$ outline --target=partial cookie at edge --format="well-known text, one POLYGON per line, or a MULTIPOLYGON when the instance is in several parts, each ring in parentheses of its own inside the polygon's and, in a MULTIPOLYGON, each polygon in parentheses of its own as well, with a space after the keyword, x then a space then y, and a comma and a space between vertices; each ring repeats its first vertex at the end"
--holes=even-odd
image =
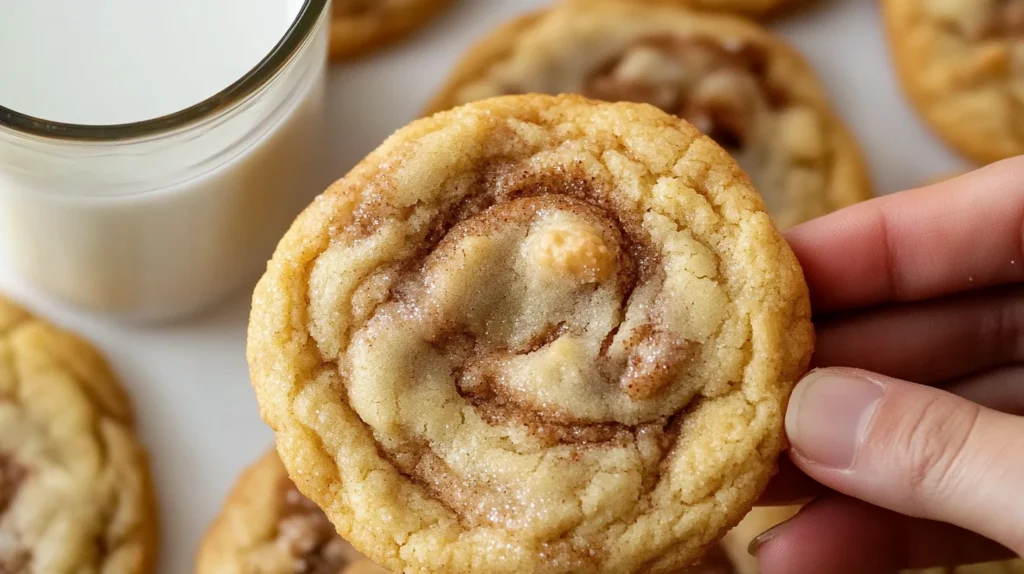
POLYGON ((1024 2, 1016 0, 929 2, 922 0, 886 0, 882 2, 890 47, 904 90, 925 121, 949 144, 967 157, 982 165, 1024 153, 1024 2))
POLYGON ((36 317, 0 296, 0 542, 0 570, 38 574, 55 574, 97 571, 113 574, 146 574, 155 568, 157 528, 154 496, 145 452, 134 436, 130 403, 104 360, 87 342, 36 317))
POLYGON ((388 574, 385 570, 374 564, 355 550, 337 534, 320 509, 302 496, 291 482, 275 451, 270 450, 240 476, 219 513, 201 542, 196 564, 196 574, 388 574))

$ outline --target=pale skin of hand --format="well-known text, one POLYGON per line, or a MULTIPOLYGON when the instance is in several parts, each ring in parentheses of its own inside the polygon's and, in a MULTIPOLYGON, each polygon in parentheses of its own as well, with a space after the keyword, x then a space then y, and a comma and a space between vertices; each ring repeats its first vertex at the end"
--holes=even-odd
POLYGON ((1024 554, 1024 157, 1004 161, 946 182, 869 201, 801 225, 786 234, 802 265, 810 288, 818 338, 813 363, 816 368, 797 385, 785 420, 791 447, 781 473, 770 488, 764 503, 814 499, 795 518, 759 537, 752 546, 764 574, 857 574, 894 572, 904 568, 973 563, 1024 554))

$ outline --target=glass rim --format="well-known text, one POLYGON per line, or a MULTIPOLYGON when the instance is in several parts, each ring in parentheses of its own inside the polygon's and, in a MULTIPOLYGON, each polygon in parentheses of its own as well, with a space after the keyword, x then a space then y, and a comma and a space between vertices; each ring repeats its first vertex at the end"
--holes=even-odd
POLYGON ((303 6, 289 28, 275 46, 252 68, 240 78, 222 90, 200 102, 179 111, 152 119, 120 124, 94 125, 67 123, 40 119, 5 107, 0 104, 0 131, 7 129, 19 134, 55 140, 92 142, 113 142, 147 137, 174 131, 200 122, 209 117, 231 108, 262 87, 278 73, 304 44, 306 40, 314 30, 329 0, 304 0, 303 6))

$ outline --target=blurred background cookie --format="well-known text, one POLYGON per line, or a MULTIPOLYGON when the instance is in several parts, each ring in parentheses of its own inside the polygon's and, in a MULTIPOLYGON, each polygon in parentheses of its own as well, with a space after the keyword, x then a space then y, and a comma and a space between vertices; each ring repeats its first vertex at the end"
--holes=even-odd
POLYGON ((576 0, 508 23, 471 48, 426 111, 433 112, 475 100, 511 93, 578 93, 603 100, 644 102, 683 117, 728 149, 751 177, 777 223, 785 228, 873 196, 861 153, 847 129, 835 115, 821 86, 805 61, 780 38, 754 23, 724 15, 698 13, 667 5, 608 0, 576 0))
POLYGON ((23 574, 74 574, 88 572, 119 574, 141 574, 153 572, 157 547, 157 518, 146 454, 134 435, 132 410, 128 399, 102 357, 87 342, 31 315, 0 295, 0 572, 23 574))
POLYGON ((762 17, 794 6, 802 3, 807 0, 632 0, 637 2, 660 3, 688 7, 705 11, 724 12, 733 13, 753 17, 762 17))
POLYGON ((886 0, 882 2, 891 48, 903 87, 919 112, 938 134, 961 153, 979 163, 988 163, 1024 153, 1024 41, 1024 2, 1017 0, 886 0))
POLYGON ((197 558, 196 574, 388 574, 384 570, 360 554, 338 535, 322 511, 300 493, 289 478, 275 450, 271 450, 241 475, 225 502, 223 507, 202 541, 197 558))
POLYGON ((452 0, 334 0, 330 36, 330 52, 332 59, 342 59, 357 56, 400 39, 426 23, 454 1, 452 0))

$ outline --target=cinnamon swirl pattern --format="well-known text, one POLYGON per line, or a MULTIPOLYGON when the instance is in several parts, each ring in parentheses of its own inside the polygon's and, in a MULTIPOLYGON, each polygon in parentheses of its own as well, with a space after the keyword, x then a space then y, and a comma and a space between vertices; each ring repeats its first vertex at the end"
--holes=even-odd
POLYGON ((575 93, 602 100, 645 102, 684 118, 729 150, 750 176, 780 227, 786 228, 873 196, 860 148, 834 112, 812 69, 784 40, 753 22, 722 14, 698 13, 673 5, 609 0, 574 0, 504 25, 471 49, 427 109, 430 113, 483 98, 520 93, 575 93))
POLYGON ((263 417, 276 430, 278 450, 293 480, 357 549, 393 572, 666 572, 689 564, 746 513, 773 473, 782 444, 783 409, 794 380, 805 371, 813 344, 809 300, 801 270, 746 176, 724 150, 689 124, 651 106, 535 95, 486 100, 415 122, 394 135, 306 209, 283 239, 254 295, 247 354, 263 417))

